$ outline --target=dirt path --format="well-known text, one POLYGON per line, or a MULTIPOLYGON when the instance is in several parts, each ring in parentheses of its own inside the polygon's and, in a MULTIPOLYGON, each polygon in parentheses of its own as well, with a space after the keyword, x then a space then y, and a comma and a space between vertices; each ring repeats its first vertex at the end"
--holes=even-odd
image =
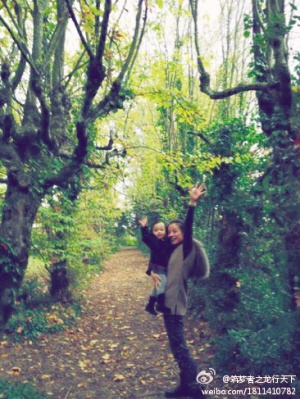
MULTIPOLYGON (((40 338, 36 343, 12 344, 4 344, 0 346, 0 379, 8 378, 20 381, 31 381, 40 389, 57 399, 116 399, 163 398, 163 391, 177 382, 177 368, 168 349, 167 340, 161 316, 154 317, 143 311, 151 288, 151 281, 146 275, 147 258, 135 249, 123 249, 111 257, 105 264, 105 270, 95 277, 90 287, 84 294, 87 304, 80 319, 73 329, 40 338), (14 366, 21 369, 19 374, 12 376, 11 371, 14 366)), ((210 356, 206 333, 204 324, 187 318, 186 322, 187 338, 193 355, 201 368, 209 367, 208 360, 210 356)))

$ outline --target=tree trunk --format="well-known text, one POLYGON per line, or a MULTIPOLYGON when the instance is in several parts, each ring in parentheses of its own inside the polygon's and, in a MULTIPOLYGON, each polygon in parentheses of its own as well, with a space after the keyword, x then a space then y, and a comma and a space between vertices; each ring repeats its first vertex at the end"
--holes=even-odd
POLYGON ((71 299, 71 294, 69 290, 69 280, 67 264, 67 260, 64 260, 53 263, 51 267, 51 280, 50 293, 53 298, 57 299, 62 302, 69 302, 71 299))
POLYGON ((268 92, 256 92, 257 96, 262 129, 268 138, 272 152, 272 164, 269 169, 268 180, 270 184, 270 197, 273 203, 273 213, 283 232, 282 238, 285 245, 288 271, 290 278, 291 307, 295 310, 295 330, 294 349, 290 356, 294 359, 294 364, 299 370, 300 358, 300 325, 299 310, 295 309, 296 301, 293 299, 295 283, 300 277, 299 265, 300 261, 300 164, 299 149, 296 144, 299 137, 299 122, 297 118, 291 83, 291 75, 288 65, 288 51, 286 43, 287 26, 285 20, 284 2, 267 1, 266 6, 267 26, 269 34, 266 39, 267 51, 263 53, 258 41, 264 37, 261 30, 260 16, 256 0, 253 0, 253 33, 254 41, 253 52, 256 65, 257 79, 264 83, 274 79, 278 84, 268 92))
POLYGON ((11 176, 8 180, 8 184, 2 211, 2 222, 0 226, 0 237, 9 243, 12 249, 14 254, 11 258, 11 266, 9 269, 3 261, 4 257, 1 257, 0 264, 0 325, 6 323, 10 316, 13 310, 13 306, 17 293, 23 280, 28 261, 30 244, 30 238, 34 220, 42 198, 41 194, 30 189, 22 187, 21 188, 11 176))
MULTIPOLYGON (((239 296, 238 279, 231 274, 240 267, 240 253, 242 246, 243 221, 240 215, 236 205, 235 187, 234 186, 240 172, 235 166, 224 162, 219 167, 214 169, 213 174, 213 186, 212 190, 215 204, 218 204, 220 217, 222 217, 218 235, 214 273, 211 277, 211 288, 214 293, 211 297, 213 302, 214 313, 219 315, 218 322, 218 329, 222 334, 226 334, 229 328, 233 328, 234 318, 228 317, 236 308, 240 300, 239 296)), ((215 144, 215 149, 214 153, 222 157, 232 157, 234 154, 232 147, 232 140, 231 133, 237 128, 233 125, 229 125, 225 128, 221 128, 218 134, 219 138, 215 144)))

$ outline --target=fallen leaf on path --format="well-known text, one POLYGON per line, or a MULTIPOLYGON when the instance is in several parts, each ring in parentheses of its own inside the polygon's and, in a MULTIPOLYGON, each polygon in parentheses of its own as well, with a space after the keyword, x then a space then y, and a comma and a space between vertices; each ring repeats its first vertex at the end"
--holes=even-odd
POLYGON ((40 377, 43 379, 50 379, 51 377, 52 376, 48 374, 44 374, 40 377))
POLYGON ((82 382, 84 383, 80 383, 76 386, 79 388, 85 388, 89 385, 88 384, 87 382, 82 382))
POLYGON ((15 375, 19 375, 21 371, 21 368, 17 367, 12 367, 8 372, 8 374, 15 375))
POLYGON ((118 382, 121 381, 122 381, 126 378, 121 374, 115 374, 114 379, 114 381, 118 382))

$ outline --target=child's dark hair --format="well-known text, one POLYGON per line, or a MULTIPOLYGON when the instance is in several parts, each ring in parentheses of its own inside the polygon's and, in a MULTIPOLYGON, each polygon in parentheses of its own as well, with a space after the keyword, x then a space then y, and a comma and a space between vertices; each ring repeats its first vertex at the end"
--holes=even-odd
POLYGON ((156 224, 163 223, 164 224, 166 229, 167 229, 166 223, 162 220, 158 219, 159 220, 155 220, 152 225, 151 228, 152 231, 153 229, 156 224))

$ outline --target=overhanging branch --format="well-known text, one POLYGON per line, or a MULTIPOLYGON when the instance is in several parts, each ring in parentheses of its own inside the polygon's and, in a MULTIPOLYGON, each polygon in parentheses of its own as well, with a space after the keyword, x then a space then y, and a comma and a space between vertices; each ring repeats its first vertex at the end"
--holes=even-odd
POLYGON ((200 89, 203 93, 208 95, 212 100, 217 100, 227 98, 234 95, 244 92, 253 91, 263 91, 267 92, 271 89, 273 89, 279 86, 279 82, 265 83, 241 84, 233 88, 226 89, 222 91, 215 91, 211 89, 209 83, 206 82, 209 77, 208 73, 206 76, 200 76, 200 89))
POLYGON ((198 38, 198 0, 189 0, 193 19, 194 23, 194 38, 195 46, 197 57, 197 63, 198 71, 200 75, 200 91, 207 95, 213 100, 217 100, 227 98, 234 95, 244 92, 251 91, 268 91, 271 89, 278 87, 279 83, 277 82, 263 82, 248 84, 240 84, 233 88, 229 88, 222 91, 214 91, 210 86, 210 74, 206 71, 202 60, 198 38))

